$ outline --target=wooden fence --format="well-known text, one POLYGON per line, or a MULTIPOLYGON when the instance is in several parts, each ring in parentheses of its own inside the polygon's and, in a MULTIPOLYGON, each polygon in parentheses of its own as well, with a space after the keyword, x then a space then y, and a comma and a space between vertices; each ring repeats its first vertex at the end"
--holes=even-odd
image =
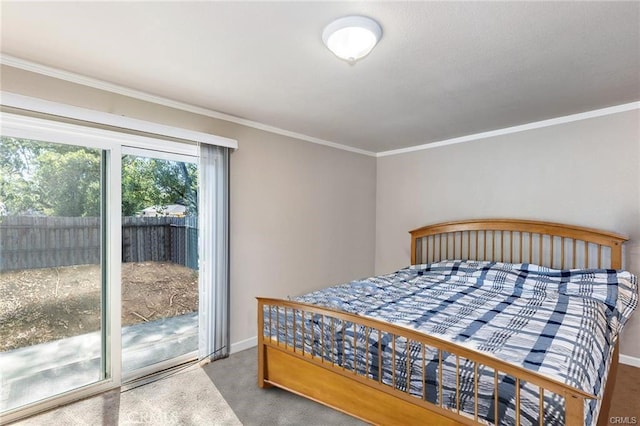
MULTIPOLYGON (((0 270, 13 270, 100 263, 100 246, 101 236, 99 218, 94 217, 80 218, 56 217, 6 216, 0 218, 0 270)), ((197 249, 197 217, 122 217, 122 262, 167 261, 197 269, 198 264, 197 249)))

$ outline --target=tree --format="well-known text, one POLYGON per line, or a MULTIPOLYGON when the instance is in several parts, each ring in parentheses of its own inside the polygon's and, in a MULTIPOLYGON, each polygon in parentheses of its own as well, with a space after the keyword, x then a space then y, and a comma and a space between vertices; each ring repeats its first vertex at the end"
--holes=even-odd
POLYGON ((123 157, 122 162, 122 216, 133 216, 145 208, 157 203, 163 204, 162 195, 157 186, 153 185, 154 179, 154 174, 150 162, 141 158, 127 155, 123 157))
POLYGON ((180 204, 187 207, 187 214, 197 214, 197 164, 128 156, 124 156, 122 164, 122 187, 123 215, 128 216, 133 215, 148 207, 159 207, 171 204, 180 204))
MULTIPOLYGON (((100 212, 101 196, 100 188, 102 163, 100 150, 67 145, 41 142, 3 136, 0 145, 0 209, 4 215, 43 214, 53 216, 98 216, 100 212)), ((173 204, 186 205, 188 214, 197 214, 197 164, 161 160, 125 155, 122 160, 122 213, 126 216, 135 215, 146 207, 173 204)))
POLYGON ((100 216, 101 196, 100 192, 101 176, 101 158, 99 150, 87 149, 80 149, 64 153, 52 150, 42 152, 38 157, 38 167, 34 177, 34 182, 43 196, 40 197, 40 205, 46 215, 53 216, 76 217, 100 216))
POLYGON ((100 209, 100 155, 99 150, 2 136, 0 147, 0 200, 4 206, 6 213, 15 215, 22 214, 42 214, 54 216, 98 216, 100 209))
POLYGON ((31 208, 36 204, 37 194, 32 191, 25 177, 33 173, 33 169, 30 165, 39 152, 39 146, 34 142, 16 138, 2 137, 0 147, 0 202, 4 213, 26 211, 31 208))

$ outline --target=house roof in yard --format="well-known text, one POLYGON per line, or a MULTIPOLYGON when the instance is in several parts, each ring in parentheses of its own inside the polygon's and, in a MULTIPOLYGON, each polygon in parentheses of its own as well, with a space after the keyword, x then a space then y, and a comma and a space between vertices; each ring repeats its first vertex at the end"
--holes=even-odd
POLYGON ((186 206, 181 205, 177 204, 169 204, 171 205, 159 206, 153 206, 146 208, 141 211, 144 216, 181 216, 185 215, 187 210, 186 206))

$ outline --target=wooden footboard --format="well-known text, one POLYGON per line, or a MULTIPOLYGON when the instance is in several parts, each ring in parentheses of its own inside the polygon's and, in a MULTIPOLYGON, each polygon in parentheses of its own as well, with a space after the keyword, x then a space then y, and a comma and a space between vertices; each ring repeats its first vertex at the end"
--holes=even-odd
POLYGON ((258 344, 258 383, 260 387, 276 386, 304 396, 374 424, 500 424, 500 398, 499 384, 510 378, 515 392, 515 422, 520 425, 522 402, 520 393, 526 383, 538 390, 537 410, 540 424, 544 424, 545 407, 553 394, 561 396, 566 425, 584 425, 585 401, 595 397, 570 386, 464 347, 410 330, 379 321, 312 305, 283 300, 258 298, 259 333, 258 344), (491 402, 495 409, 489 421, 478 413, 479 371, 492 372, 495 401, 491 402), (456 401, 453 405, 444 403, 445 395, 442 378, 444 357, 455 358, 455 398, 449 389, 448 400, 456 401), (422 372, 421 383, 437 383, 435 389, 428 390, 426 385, 417 394, 406 374, 402 376, 398 374, 400 370, 422 372), (437 353, 438 366, 433 373, 437 377, 430 377, 424 363, 435 361, 426 357, 426 353, 437 353), (463 412, 459 406, 462 394, 474 399, 473 412, 463 412), (461 375, 464 364, 466 376, 473 375, 473 388, 461 389, 461 375), (341 357, 347 351, 353 352, 354 357, 365 361, 360 363, 341 357), (377 348, 359 344, 356 339, 377 342, 377 348), (387 354, 380 346, 383 339, 388 343, 387 354), (391 374, 386 376, 382 368, 388 366, 391 374), (412 356, 406 356, 405 348, 411 348, 412 356), (344 338, 327 337, 341 334, 344 338))

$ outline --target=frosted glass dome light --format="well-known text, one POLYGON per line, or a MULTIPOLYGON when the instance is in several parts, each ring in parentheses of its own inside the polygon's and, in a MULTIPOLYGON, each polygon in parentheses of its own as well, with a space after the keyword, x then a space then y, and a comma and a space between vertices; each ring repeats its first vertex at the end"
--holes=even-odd
POLYGON ((325 44, 336 56, 349 62, 354 63, 369 54, 379 41, 382 35, 382 30, 380 26, 377 22, 370 18, 362 16, 347 16, 336 20, 327 25, 323 31, 322 38, 325 44))

